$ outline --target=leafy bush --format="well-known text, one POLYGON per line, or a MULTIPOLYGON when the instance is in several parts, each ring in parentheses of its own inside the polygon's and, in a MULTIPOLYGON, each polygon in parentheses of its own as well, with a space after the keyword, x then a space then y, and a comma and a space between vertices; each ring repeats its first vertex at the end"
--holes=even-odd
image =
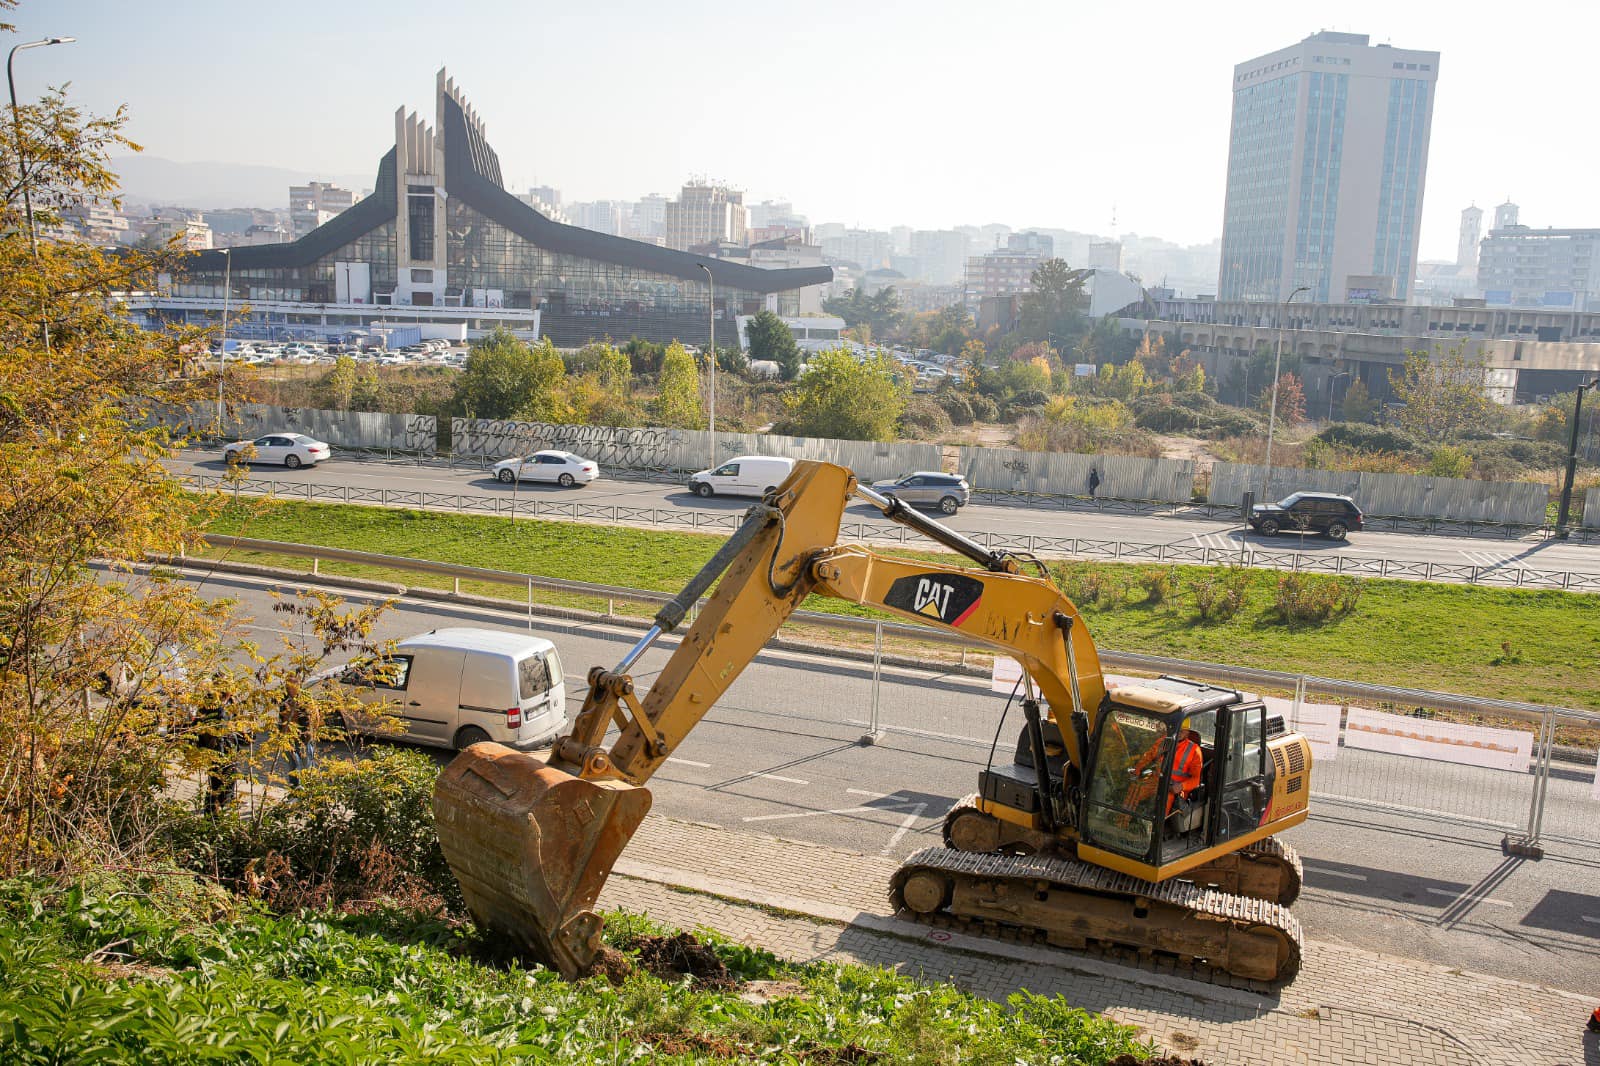
POLYGON ((1287 573, 1278 577, 1275 595, 1275 608, 1280 618, 1288 624, 1325 622, 1334 617, 1341 617, 1352 612, 1358 604, 1361 593, 1361 583, 1355 578, 1287 573))
POLYGON ((936 401, 926 396, 914 396, 907 402, 905 410, 901 417, 901 428, 904 435, 928 438, 935 438, 949 431, 953 423, 944 408, 936 401))
POLYGON ((937 402, 946 414, 951 424, 958 427, 971 425, 976 420, 973 405, 966 394, 951 390, 940 393, 937 402))
POLYGON ((300 783, 281 800, 251 812, 226 811, 214 816, 174 811, 166 832, 177 856, 189 868, 252 886, 272 905, 281 908, 383 898, 460 908, 464 901, 439 845, 432 812, 432 791, 439 768, 422 752, 384 746, 357 760, 333 759, 300 774, 300 783))
POLYGON ((970 397, 970 402, 973 414, 974 420, 978 422, 993 423, 999 419, 999 405, 990 397, 979 393, 970 397))
POLYGON ((1203 418, 1193 410, 1167 402, 1153 405, 1143 405, 1136 415, 1135 422, 1141 428, 1160 433, 1189 433, 1201 428, 1203 418))
POLYGON ((1174 567, 1148 567, 1139 569, 1134 579, 1136 584, 1144 593, 1144 603, 1154 606, 1164 603, 1171 599, 1179 584, 1178 573, 1174 567))
POLYGON ((1431 451, 1424 473, 1430 477, 1465 478, 1469 476, 1473 467, 1473 457, 1460 448, 1452 445, 1442 445, 1431 451))
POLYGON ((1081 607, 1092 606, 1104 609, 1115 609, 1125 603, 1129 589, 1129 577, 1123 570, 1103 567, 1073 566, 1065 569, 1063 575, 1063 587, 1072 601, 1081 607))
POLYGON ((1383 452, 1399 454, 1413 454, 1421 451, 1418 442, 1410 436, 1392 429, 1360 423, 1340 422, 1329 426, 1316 435, 1314 439, 1349 449, 1367 452, 1383 452))
POLYGON ((1200 620, 1224 622, 1230 620, 1244 607, 1251 579, 1248 570, 1235 567, 1220 567, 1205 571, 1188 582, 1189 591, 1200 620))

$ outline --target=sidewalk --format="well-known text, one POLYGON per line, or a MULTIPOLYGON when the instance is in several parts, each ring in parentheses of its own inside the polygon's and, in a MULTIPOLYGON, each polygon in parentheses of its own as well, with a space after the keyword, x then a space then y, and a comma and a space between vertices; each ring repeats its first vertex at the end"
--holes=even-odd
POLYGON ((1289 1066, 1338 1063, 1411 1064, 1535 1064, 1543 1066, 1600 1062, 1600 1044, 1582 1030, 1594 997, 1362 951, 1333 943, 1309 941, 1298 979, 1272 996, 1220 987, 1161 972, 1159 962, 1143 969, 1040 946, 992 942, 895 919, 889 912, 886 889, 895 859, 653 816, 644 821, 599 900, 603 908, 643 912, 662 923, 690 929, 701 926, 796 961, 830 960, 873 964, 952 983, 998 1000, 1019 989, 1062 996, 1072 1004, 1138 1027, 1170 1053, 1203 1059, 1209 1066, 1289 1066))

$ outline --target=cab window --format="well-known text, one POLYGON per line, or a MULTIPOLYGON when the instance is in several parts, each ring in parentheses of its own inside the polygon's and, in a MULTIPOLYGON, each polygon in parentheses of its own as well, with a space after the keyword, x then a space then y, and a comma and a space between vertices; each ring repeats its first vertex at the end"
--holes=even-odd
POLYGON ((727 463, 713 471, 713 476, 737 476, 741 466, 737 463, 727 463))
POLYGON ((1166 760, 1165 750, 1166 726, 1159 720, 1125 708, 1112 708, 1101 722, 1099 743, 1085 807, 1084 827, 1087 840, 1097 846, 1134 858, 1146 858, 1150 853, 1164 795, 1160 785, 1166 760))
POLYGON ((399 655, 384 659, 367 658, 355 661, 340 677, 341 682, 348 685, 404 691, 407 686, 412 660, 410 655, 399 655))

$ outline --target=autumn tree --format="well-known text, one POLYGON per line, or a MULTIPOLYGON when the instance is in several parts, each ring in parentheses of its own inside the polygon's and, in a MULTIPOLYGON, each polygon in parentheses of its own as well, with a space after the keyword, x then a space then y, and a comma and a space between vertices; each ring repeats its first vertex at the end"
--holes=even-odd
POLYGON ((456 383, 453 407, 461 416, 470 418, 547 420, 560 411, 559 389, 566 377, 565 365, 548 337, 530 345, 504 329, 497 329, 474 343, 456 383))
POLYGON ((792 396, 785 398, 790 413, 784 429, 796 435, 856 440, 892 440, 910 394, 910 385, 901 379, 892 360, 882 354, 859 360, 847 349, 833 349, 819 353, 811 359, 792 396))
MULTIPOLYGON (((146 563, 202 548, 201 534, 222 506, 223 496, 191 493, 161 465, 179 443, 152 411, 187 407, 215 395, 216 372, 201 359, 207 337, 198 331, 144 332, 125 316, 115 294, 156 288, 158 276, 183 267, 175 249, 123 249, 113 256, 71 239, 31 245, 22 192, 28 190, 38 230, 58 230, 63 210, 93 200, 117 206, 110 152, 138 149, 123 136, 124 114, 95 118, 58 91, 16 109, 11 135, 0 140, 0 418, 0 675, 0 874, 69 872, 85 865, 137 861, 150 852, 171 802, 166 779, 172 767, 200 758, 206 709, 237 708, 230 728, 255 734, 269 751, 277 738, 302 739, 306 733, 281 727, 279 696, 296 674, 287 662, 248 643, 225 600, 202 598, 194 586, 146 563)), ((301 702, 308 730, 325 721, 319 696, 301 702)), ((356 633, 332 624, 331 644, 356 633)))
MULTIPOLYGON (((1276 394, 1276 417, 1287 426, 1298 426, 1306 421, 1306 400, 1303 386, 1299 377, 1292 373, 1286 372, 1279 378, 1276 394)), ((1269 387, 1262 394, 1263 410, 1270 411, 1274 392, 1269 387)))
POLYGON ((679 342, 673 342, 664 352, 659 380, 659 389, 652 411, 655 421, 664 426, 688 429, 700 429, 705 423, 699 392, 699 378, 695 360, 679 342))
POLYGON ((1484 389, 1485 367, 1481 361, 1467 359, 1459 347, 1434 360, 1426 352, 1408 351, 1400 372, 1388 371, 1389 384, 1397 399, 1404 406, 1395 412, 1400 427, 1416 439, 1433 442, 1449 442, 1457 439, 1465 428, 1481 423, 1489 413, 1491 403, 1484 389))
POLYGON ((1352 381, 1344 395, 1341 410, 1343 420, 1350 422, 1372 422, 1378 407, 1371 397, 1366 385, 1358 379, 1352 381))
POLYGON ((1085 289, 1091 272, 1071 268, 1062 258, 1043 260, 1033 271, 1030 281, 1030 291, 1021 298, 1021 332, 1029 339, 1070 344, 1089 329, 1086 316, 1090 304, 1085 289))

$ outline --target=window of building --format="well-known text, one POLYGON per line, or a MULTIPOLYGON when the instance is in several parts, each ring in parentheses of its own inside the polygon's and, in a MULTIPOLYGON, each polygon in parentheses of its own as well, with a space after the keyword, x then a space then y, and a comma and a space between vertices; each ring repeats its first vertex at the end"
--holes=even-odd
POLYGON ((410 258, 415 261, 431 261, 434 257, 434 215, 435 199, 432 187, 411 186, 408 191, 407 201, 409 230, 410 258))

